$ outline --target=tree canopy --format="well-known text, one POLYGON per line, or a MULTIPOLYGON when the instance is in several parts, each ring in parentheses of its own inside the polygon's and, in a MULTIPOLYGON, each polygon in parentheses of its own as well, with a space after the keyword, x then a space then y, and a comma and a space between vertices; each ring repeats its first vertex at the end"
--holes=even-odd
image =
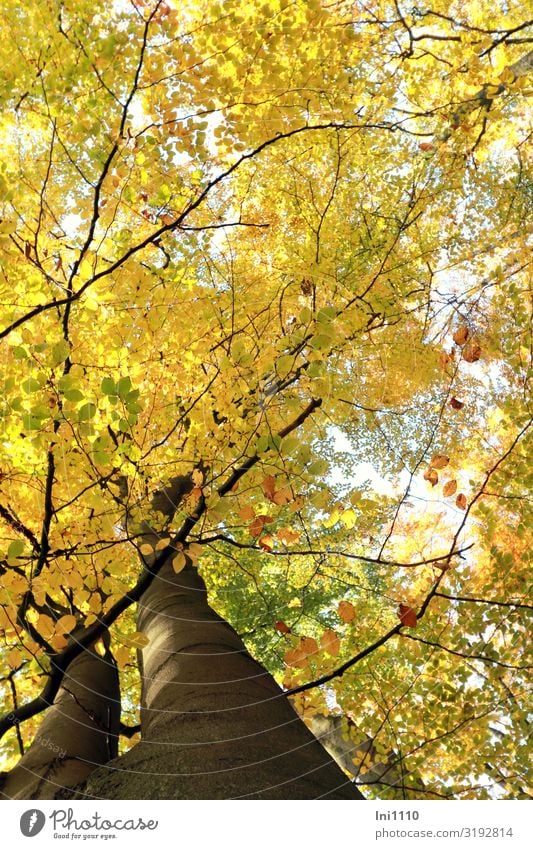
POLYGON ((0 290, 3 373, 0 493, 0 649, 4 769, 9 769, 36 732, 45 695, 53 698, 68 660, 110 630, 112 651, 120 668, 124 723, 138 723, 139 677, 134 651, 147 643, 133 610, 160 563, 171 555, 176 573, 192 561, 207 583, 211 603, 292 695, 296 709, 311 726, 334 721, 351 754, 344 765, 370 798, 522 798, 528 795, 529 562, 532 476, 528 466, 532 350, 530 113, 533 25, 522 2, 431 0, 416 7, 401 0, 266 0, 260 3, 205 0, 1 0, 0 290), (165 487, 180 477, 186 481, 172 522, 164 522, 165 487), (146 520, 159 530, 153 545, 142 534, 146 520))

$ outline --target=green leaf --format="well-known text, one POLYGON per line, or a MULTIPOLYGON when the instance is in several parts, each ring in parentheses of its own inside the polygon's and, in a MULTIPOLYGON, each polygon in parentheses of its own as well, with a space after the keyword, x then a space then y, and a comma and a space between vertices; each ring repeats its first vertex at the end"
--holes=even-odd
POLYGON ((55 344, 52 349, 52 363, 54 366, 60 364, 66 360, 70 353, 70 346, 65 340, 61 340, 61 341, 55 344))
POLYGON ((7 553, 8 559, 13 559, 18 557, 23 554, 25 548, 25 544, 23 540, 17 539, 10 543, 7 553))
POLYGON ((25 348, 21 346, 15 346, 12 350, 13 357, 18 360, 24 359, 28 357, 28 354, 25 348))
POLYGON ((85 421, 89 421, 95 416, 97 409, 96 405, 90 402, 89 402, 80 407, 77 413, 77 417, 80 422, 85 421))
POLYGON ((40 382, 35 378, 30 377, 25 380, 21 383, 21 387, 23 391, 29 394, 33 393, 37 391, 41 388, 40 382))
POLYGON ((129 376, 125 376, 120 378, 117 382, 116 387, 116 391, 119 396, 123 398, 130 392, 132 385, 131 380, 129 376))
POLYGON ((117 387, 114 380, 109 377, 104 377, 101 383, 101 388, 102 392, 106 395, 117 395, 118 393, 117 387))

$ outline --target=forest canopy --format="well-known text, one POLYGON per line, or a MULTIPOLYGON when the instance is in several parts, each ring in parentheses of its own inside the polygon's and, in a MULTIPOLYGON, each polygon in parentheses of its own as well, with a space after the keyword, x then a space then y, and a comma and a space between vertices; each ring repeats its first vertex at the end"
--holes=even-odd
MULTIPOLYGON (((136 653, 149 639, 136 625, 135 606, 160 560, 172 558, 173 569, 197 568, 207 584, 210 603, 291 696, 295 709, 317 734, 335 725, 343 767, 368 798, 526 798, 531 792, 528 770, 530 637, 531 419, 532 299, 530 258, 533 187, 530 165, 533 25, 522 2, 431 0, 416 6, 401 0, 266 0, 262 3, 201 0, 1 0, 0 331, 2 362, 0 501, 0 679, 3 770, 10 770, 30 744, 42 718, 42 688, 53 699, 69 660, 106 634, 121 677, 123 726, 139 723, 140 679, 136 653), (169 519, 164 494, 176 479, 185 481, 169 519), (158 532, 147 542, 146 522, 158 532)), ((136 745, 139 734, 123 733, 121 751, 136 745)))

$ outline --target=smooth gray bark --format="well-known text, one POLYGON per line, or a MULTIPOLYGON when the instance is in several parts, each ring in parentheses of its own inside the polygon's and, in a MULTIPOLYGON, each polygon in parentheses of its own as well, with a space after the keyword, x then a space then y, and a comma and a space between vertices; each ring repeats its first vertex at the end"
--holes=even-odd
POLYGON ((89 797, 127 799, 312 799, 317 798, 346 799, 363 798, 353 784, 304 725, 270 674, 250 656, 237 633, 209 607, 205 584, 191 565, 177 575, 168 560, 139 604, 138 627, 151 640, 142 653, 143 682, 141 722, 143 739, 132 750, 91 774, 78 798, 89 797))
POLYGON ((70 664, 65 674, 62 685, 52 705, 47 711, 31 746, 13 769, 5 775, 0 787, 1 797, 9 799, 52 799, 65 790, 79 785, 97 767, 116 756, 120 721, 120 696, 118 671, 111 655, 101 656, 93 650, 86 650, 70 664))

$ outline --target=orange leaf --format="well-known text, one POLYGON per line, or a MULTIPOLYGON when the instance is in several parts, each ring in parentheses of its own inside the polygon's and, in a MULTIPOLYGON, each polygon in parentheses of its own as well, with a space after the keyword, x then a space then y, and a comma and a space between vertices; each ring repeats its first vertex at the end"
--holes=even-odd
POLYGON ((244 521, 249 521, 253 519, 255 515, 255 510, 249 505, 245 505, 239 512, 240 518, 244 521))
POLYGON ((445 370, 447 365, 451 362, 452 358, 447 352, 443 350, 439 354, 439 363, 441 367, 442 370, 445 370))
POLYGON ((430 482, 433 487, 438 483, 438 474, 435 469, 429 468, 424 473, 424 479, 430 482))
POLYGON ((457 489, 457 480, 453 479, 446 482, 443 487, 443 495, 446 497, 453 495, 457 489))
POLYGON ((276 490, 276 484, 275 479, 272 475, 268 475, 263 481, 261 485, 264 493, 265 497, 272 501, 274 497, 276 490))
POLYGON ((276 535, 279 540, 283 543, 287 545, 294 543, 298 543, 300 539, 300 535, 298 531, 288 527, 283 527, 278 530, 276 535))
POLYGON ((462 357, 465 361, 469 363, 473 363, 480 359, 481 353, 481 348, 479 344, 472 339, 465 347, 462 352, 462 357))
POLYGON ((340 649, 340 640, 335 631, 329 629, 324 632, 320 640, 321 647, 332 656, 338 656, 340 649))
POLYGON ((303 668, 308 665, 308 658, 305 652, 298 648, 294 648, 288 650, 285 654, 284 658, 287 665, 292 666, 303 668))
POLYGON ((354 606, 350 602, 342 600, 339 604, 337 609, 339 617, 346 623, 351 622, 355 618, 356 612, 354 606))
POLYGON ((464 325, 460 325, 454 333, 453 335, 453 339, 456 344, 460 346, 464 345, 467 340, 469 336, 469 332, 468 328, 464 325))
POLYGON ((429 151, 433 149, 433 144, 430 142, 423 142, 419 144, 419 148, 420 150, 425 152, 429 151))
POLYGON ((283 506, 290 503, 293 499, 291 488, 287 486, 282 489, 275 492, 272 499, 275 504, 279 506, 283 506))
POLYGON ((399 606, 398 615, 402 624, 407 627, 415 628, 417 624, 417 616, 416 612, 413 608, 408 605, 400 604, 399 606))
POLYGON ((299 648, 307 655, 313 655, 319 652, 317 641, 314 638, 306 637, 302 637, 300 641, 299 648))
POLYGON ((16 669, 23 660, 23 656, 19 649, 13 648, 8 652, 7 657, 7 662, 10 668, 10 669, 16 669))
POLYGON ((446 467, 449 463, 449 457, 442 455, 436 455, 430 460, 429 466, 434 469, 442 469, 446 467))
POLYGON ((461 493, 457 496, 456 501, 456 503, 457 507, 463 510, 466 510, 467 506, 467 502, 466 497, 463 493, 461 493))
POLYGON ((265 551, 271 552, 274 547, 274 537, 270 534, 266 534, 259 539, 259 547, 265 551))
POLYGON ((76 627, 77 621, 73 615, 68 614, 59 618, 56 623, 56 630, 61 633, 67 633, 71 631, 76 627))

